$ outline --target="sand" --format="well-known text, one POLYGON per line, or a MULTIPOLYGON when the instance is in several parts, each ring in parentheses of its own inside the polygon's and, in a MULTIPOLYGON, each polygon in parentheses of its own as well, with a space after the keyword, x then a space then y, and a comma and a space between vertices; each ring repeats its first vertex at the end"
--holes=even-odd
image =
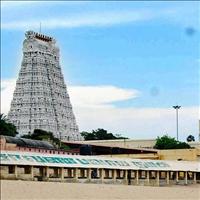
POLYGON ((125 200, 155 199, 160 200, 164 199, 169 200, 175 199, 188 200, 193 200, 200 199, 200 185, 179 186, 161 187, 139 186, 118 185, 100 184, 90 184, 70 183, 48 182, 42 182, 20 181, 14 181, 3 180, 1 183, 1 200, 11 200, 16 199, 33 200, 42 200, 46 199, 50 200, 61 199, 80 200, 84 199, 91 200, 108 200, 122 199, 125 200))

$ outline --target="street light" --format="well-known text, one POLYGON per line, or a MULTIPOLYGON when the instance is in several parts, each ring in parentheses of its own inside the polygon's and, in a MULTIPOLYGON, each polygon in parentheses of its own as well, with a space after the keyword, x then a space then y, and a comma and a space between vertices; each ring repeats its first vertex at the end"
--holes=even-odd
POLYGON ((176 118, 177 132, 177 142, 178 140, 178 110, 182 107, 178 105, 172 107, 176 110, 176 118))

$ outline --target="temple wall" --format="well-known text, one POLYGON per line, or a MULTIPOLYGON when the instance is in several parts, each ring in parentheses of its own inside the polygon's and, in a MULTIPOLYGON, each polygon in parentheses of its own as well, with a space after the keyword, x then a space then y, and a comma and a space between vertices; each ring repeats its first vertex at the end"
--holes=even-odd
POLYGON ((159 150, 158 152, 159 160, 181 160, 190 161, 194 161, 198 160, 198 150, 196 149, 174 149, 170 150, 159 150))

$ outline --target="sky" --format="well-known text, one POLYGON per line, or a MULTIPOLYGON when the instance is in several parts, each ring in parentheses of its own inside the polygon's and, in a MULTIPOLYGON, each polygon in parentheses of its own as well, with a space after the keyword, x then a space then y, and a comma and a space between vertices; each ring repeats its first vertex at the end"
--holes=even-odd
POLYGON ((176 137, 176 114, 173 105, 181 105, 179 112, 179 137, 183 142, 190 133, 198 140, 199 126, 199 66, 200 62, 199 45, 200 31, 199 16, 200 2, 176 2, 122 1, 113 1, 107 2, 99 1, 46 1, 1 1, 1 112, 7 114, 9 108, 22 60, 22 47, 25 31, 30 30, 38 32, 41 24, 41 32, 55 38, 60 49, 60 60, 63 73, 80 131, 89 131, 103 128, 115 134, 119 134, 134 139, 152 139, 167 134, 172 137, 176 137))

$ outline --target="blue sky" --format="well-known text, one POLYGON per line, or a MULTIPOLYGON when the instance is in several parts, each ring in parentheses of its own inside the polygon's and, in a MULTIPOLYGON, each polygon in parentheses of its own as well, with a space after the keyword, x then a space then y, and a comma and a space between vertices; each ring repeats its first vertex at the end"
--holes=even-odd
POLYGON ((179 104, 183 106, 180 112, 180 119, 182 114, 182 140, 189 134, 194 134, 197 138, 198 130, 199 80, 199 65, 200 61, 199 50, 199 2, 63 2, 39 2, 2 2, 1 9, 1 67, 4 93, 9 89, 8 84, 15 81, 20 68, 22 43, 24 38, 24 31, 31 29, 38 32, 40 21, 42 25, 42 33, 55 37, 61 51, 61 65, 74 107, 80 130, 89 130, 101 127, 116 133, 121 133, 133 138, 153 138, 160 134, 167 133, 171 136, 175 136, 175 112, 171 109, 172 105, 179 104), (110 123, 101 119, 106 116, 113 119, 110 123), (100 108, 100 112, 95 111, 100 108), (90 120, 95 120, 92 124, 90 120), (143 123, 147 125, 145 128, 143 123))

